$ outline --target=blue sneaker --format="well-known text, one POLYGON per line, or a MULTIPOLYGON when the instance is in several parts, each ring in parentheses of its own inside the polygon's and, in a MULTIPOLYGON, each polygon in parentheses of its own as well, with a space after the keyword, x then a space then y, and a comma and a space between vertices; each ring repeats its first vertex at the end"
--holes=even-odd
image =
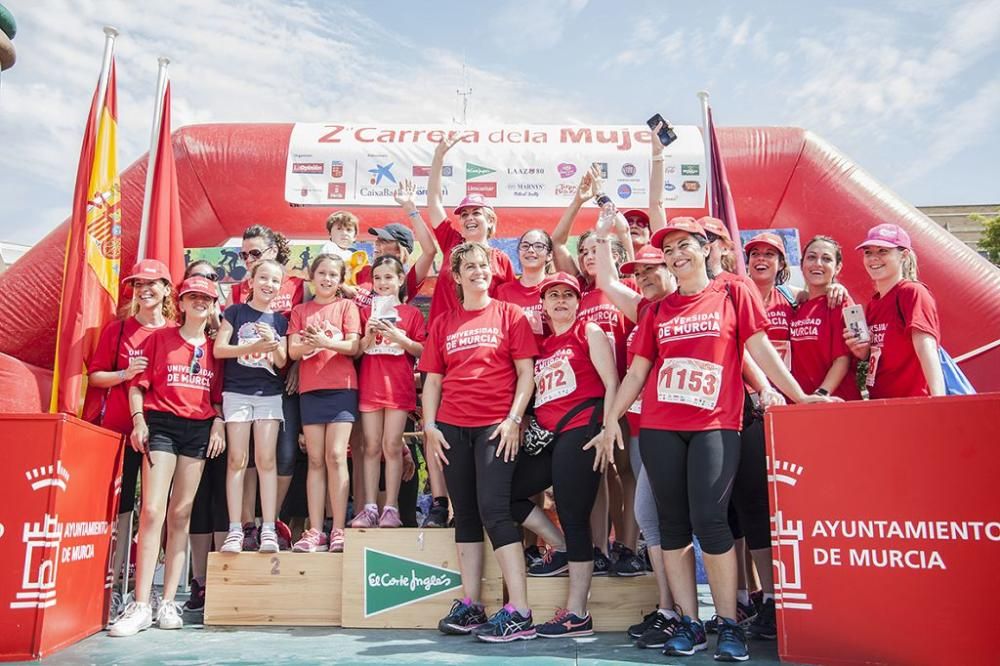
MULTIPOLYGON (((736 619, 739 625, 745 629, 750 626, 757 616, 758 612, 757 608, 753 603, 746 605, 738 601, 737 604, 737 615, 736 619)), ((716 633, 719 620, 719 616, 714 616, 704 623, 706 633, 712 634, 716 633)))
POLYGON ((468 635, 474 630, 487 622, 487 620, 483 606, 476 604, 467 604, 456 598, 447 616, 439 621, 438 628, 442 633, 450 635, 468 635))
POLYGON ((507 604, 494 614, 486 623, 476 629, 472 632, 478 640, 491 643, 504 643, 519 640, 528 640, 536 638, 536 631, 533 625, 530 613, 527 617, 523 616, 511 605, 507 604))
POLYGON ((580 617, 566 609, 557 609, 553 618, 547 622, 536 626, 536 634, 544 638, 555 638, 589 636, 594 633, 592 617, 588 612, 585 617, 580 617))
POLYGON ((663 654, 670 656, 690 656, 707 648, 707 642, 705 630, 701 622, 688 616, 683 616, 679 625, 675 629, 673 635, 664 643, 663 654))
POLYGON ((541 559, 527 570, 527 575, 534 577, 546 577, 557 576, 563 574, 569 570, 569 565, 567 553, 559 551, 549 548, 541 559))
POLYGON ((736 662, 748 661, 749 655, 746 636, 744 630, 735 620, 727 618, 720 618, 718 625, 718 637, 717 646, 714 656, 715 661, 736 662))

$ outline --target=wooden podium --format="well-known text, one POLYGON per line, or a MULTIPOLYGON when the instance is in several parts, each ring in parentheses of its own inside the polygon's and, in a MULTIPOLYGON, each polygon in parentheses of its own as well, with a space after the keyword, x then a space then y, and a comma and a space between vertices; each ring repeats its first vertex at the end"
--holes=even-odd
MULTIPOLYGON (((594 630, 598 632, 615 632, 627 630, 629 626, 641 621, 644 615, 657 607, 658 591, 654 574, 650 574, 632 577, 599 576, 592 579, 588 608, 593 618, 594 630)), ((565 607, 569 585, 569 576, 529 577, 527 591, 535 623, 539 624, 549 620, 557 608, 565 607)))

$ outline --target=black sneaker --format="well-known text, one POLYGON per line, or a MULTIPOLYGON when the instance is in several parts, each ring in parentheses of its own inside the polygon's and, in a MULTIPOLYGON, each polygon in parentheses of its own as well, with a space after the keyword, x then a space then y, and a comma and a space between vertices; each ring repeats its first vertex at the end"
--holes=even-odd
POLYGON ((663 654, 670 656, 691 656, 696 652, 707 649, 707 641, 705 631, 701 622, 688 616, 683 616, 673 634, 666 642, 663 649, 663 654))
POLYGON ((647 572, 653 572, 653 568, 650 557, 649 550, 647 546, 644 545, 638 549, 637 555, 643 560, 644 567, 647 572))
POLYGON ((189 599, 185 603, 183 607, 184 612, 200 613, 204 611, 205 599, 205 586, 195 579, 191 582, 189 599))
POLYGON ((528 640, 536 638, 536 631, 533 625, 531 615, 523 616, 515 609, 508 604, 499 610, 484 624, 475 629, 473 633, 478 640, 491 643, 504 643, 519 640, 528 640))
POLYGON ((447 616, 439 621, 438 628, 442 633, 450 635, 466 635, 487 622, 487 618, 483 606, 476 604, 466 604, 461 600, 456 599, 453 604, 447 616))
POLYGON ((580 637, 594 634, 592 617, 589 612, 585 617, 580 617, 566 609, 558 609, 552 619, 536 627, 536 635, 547 638, 580 637))
POLYGON ((449 508, 447 502, 443 503, 435 500, 428 512, 423 523, 422 527, 427 528, 443 528, 448 525, 449 517, 449 508))
MULTIPOLYGON (((756 608, 752 605, 746 605, 737 601, 737 621, 740 626, 744 628, 749 627, 752 621, 756 618, 757 614, 756 608)), ((719 619, 718 616, 713 616, 711 619, 705 622, 705 628, 707 633, 716 633, 719 619)))
POLYGON ((643 648, 661 648, 665 647, 666 643, 674 634, 680 623, 677 619, 665 615, 657 611, 654 619, 651 625, 636 641, 636 647, 643 648))
POLYGON ((524 549, 525 565, 529 569, 542 561, 543 557, 542 553, 537 545, 532 545, 524 549))
POLYGON ((715 661, 736 662, 748 661, 749 657, 746 635, 743 628, 737 624, 735 620, 721 617, 718 626, 718 637, 717 646, 714 656, 715 661))
POLYGON ((608 576, 611 567, 611 563, 608 557, 596 546, 594 548, 594 555, 593 576, 608 576))
POLYGON ((549 548, 539 562, 528 569, 527 575, 535 577, 548 577, 560 575, 568 571, 569 567, 568 557, 566 553, 549 548))
POLYGON ((658 609, 655 609, 644 616, 641 622, 630 626, 627 631, 627 635, 634 640, 639 638, 653 623, 659 614, 658 609))
POLYGON ((777 633, 775 603, 773 598, 763 601, 759 611, 756 617, 749 626, 749 632, 754 638, 770 640, 776 639, 777 633))
POLYGON ((645 565, 641 558, 626 546, 622 545, 619 550, 618 556, 612 565, 611 569, 615 576, 630 577, 637 576, 645 574, 645 565))
POLYGON ((750 593, 750 602, 753 607, 759 612, 763 605, 764 601, 763 597, 764 593, 762 589, 750 593))

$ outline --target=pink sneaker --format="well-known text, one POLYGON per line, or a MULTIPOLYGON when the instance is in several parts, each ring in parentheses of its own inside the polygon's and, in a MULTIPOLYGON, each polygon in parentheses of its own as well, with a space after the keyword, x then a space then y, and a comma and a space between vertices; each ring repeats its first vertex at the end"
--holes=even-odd
POLYGON ((350 523, 350 528, 376 528, 379 524, 379 517, 377 511, 366 508, 359 512, 350 523))
POLYGON ((310 529, 303 533, 300 539, 296 542, 292 548, 293 552, 326 552, 328 549, 328 540, 326 535, 320 531, 315 529, 310 529))
POLYGON ((378 521, 378 527, 383 528, 397 528, 402 526, 402 524, 399 513, 397 508, 392 506, 386 506, 383 510, 382 514, 378 521))
POLYGON ((332 528, 329 539, 329 552, 342 553, 344 549, 344 530, 339 528, 332 528))

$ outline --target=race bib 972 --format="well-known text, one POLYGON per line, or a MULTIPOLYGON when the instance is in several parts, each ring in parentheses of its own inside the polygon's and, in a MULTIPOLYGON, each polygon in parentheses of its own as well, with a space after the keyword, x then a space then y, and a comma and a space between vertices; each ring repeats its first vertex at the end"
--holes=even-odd
POLYGON ((561 359, 551 364, 535 375, 536 390, 534 403, 535 407, 541 406, 555 399, 567 396, 573 393, 577 387, 576 375, 567 359, 561 359))
POLYGON ((665 358, 657 376, 657 397, 660 402, 683 404, 710 410, 715 408, 719 397, 722 381, 722 366, 708 361, 690 358, 665 358))

